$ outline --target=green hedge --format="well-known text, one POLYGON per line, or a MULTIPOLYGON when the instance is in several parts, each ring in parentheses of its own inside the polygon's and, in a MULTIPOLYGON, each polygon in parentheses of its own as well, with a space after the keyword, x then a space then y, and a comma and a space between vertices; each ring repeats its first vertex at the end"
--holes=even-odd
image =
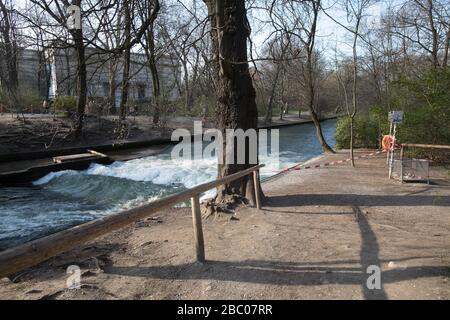
MULTIPOLYGON (((354 148, 377 148, 379 144, 378 140, 379 136, 378 124, 375 120, 369 117, 360 116, 356 116, 354 120, 354 148)), ((346 116, 338 119, 336 133, 336 149, 350 149, 350 117, 346 116)))

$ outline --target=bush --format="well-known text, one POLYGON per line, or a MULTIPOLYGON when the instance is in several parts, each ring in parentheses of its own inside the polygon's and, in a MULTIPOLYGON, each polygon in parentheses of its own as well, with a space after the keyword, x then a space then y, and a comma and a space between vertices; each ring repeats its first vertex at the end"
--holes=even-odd
MULTIPOLYGON (((402 79, 391 84, 391 94, 388 98, 389 103, 372 106, 367 117, 359 117, 356 121, 355 135, 356 140, 355 147, 368 147, 376 144, 378 134, 389 134, 388 112, 394 110, 404 110, 405 118, 403 124, 398 126, 396 137, 398 143, 440 144, 445 145, 450 144, 450 108, 449 104, 450 98, 450 69, 445 70, 435 70, 427 73, 423 78, 414 80, 402 79)), ((349 144, 349 121, 348 117, 339 120, 336 135, 338 148, 347 148, 349 144)), ((434 151, 418 149, 408 155, 418 157, 441 158, 442 151, 434 151)))
POLYGON ((62 113, 66 116, 70 116, 76 113, 77 109, 77 97, 73 96, 60 96, 56 98, 55 97, 53 107, 56 112, 61 113, 62 113))
POLYGON ((214 96, 205 96, 203 95, 198 97, 194 101, 193 106, 189 109, 186 108, 185 101, 183 98, 176 100, 174 103, 175 114, 178 116, 196 117, 200 117, 204 115, 205 110, 208 117, 214 117, 214 114, 217 102, 214 96))
MULTIPOLYGON (((356 116, 354 120, 354 148, 377 148, 379 144, 379 140, 378 127, 377 122, 373 119, 369 117, 360 116, 356 116)), ((336 131, 336 149, 350 149, 350 116, 345 116, 338 119, 336 131)))
POLYGON ((19 88, 14 94, 5 90, 0 89, 0 103, 3 107, 5 112, 31 113, 38 113, 43 111, 42 104, 43 100, 37 93, 32 90, 28 88, 19 88))

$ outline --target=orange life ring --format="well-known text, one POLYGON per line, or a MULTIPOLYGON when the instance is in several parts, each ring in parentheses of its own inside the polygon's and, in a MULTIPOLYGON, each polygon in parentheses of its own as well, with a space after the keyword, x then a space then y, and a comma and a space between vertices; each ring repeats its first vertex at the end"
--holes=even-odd
POLYGON ((382 147, 383 151, 387 151, 385 152, 392 150, 394 145, 394 137, 390 135, 384 135, 382 141, 382 147))

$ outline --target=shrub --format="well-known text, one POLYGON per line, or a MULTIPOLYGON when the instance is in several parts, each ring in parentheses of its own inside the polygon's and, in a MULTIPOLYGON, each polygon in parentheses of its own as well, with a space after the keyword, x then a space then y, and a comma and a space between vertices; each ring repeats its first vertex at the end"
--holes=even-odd
POLYGON ((178 116, 199 117, 203 116, 205 110, 208 117, 213 117, 216 105, 216 101, 214 96, 208 96, 202 95, 193 100, 194 102, 190 109, 186 109, 185 101, 183 98, 176 100, 174 103, 175 114, 178 116))
POLYGON ((77 109, 77 97, 73 96, 60 96, 54 99, 54 107, 53 105, 54 110, 59 113, 62 113, 66 116, 70 116, 76 113, 77 109))
MULTIPOLYGON (((356 140, 355 147, 368 147, 374 145, 379 134, 389 134, 388 112, 392 110, 404 110, 405 118, 403 124, 398 126, 396 137, 399 143, 439 144, 448 145, 450 141, 450 69, 445 70, 435 70, 427 73, 423 78, 411 80, 402 79, 391 84, 391 93, 386 104, 376 105, 370 108, 369 116, 356 118, 355 135, 356 140)), ((349 117, 338 120, 336 136, 338 148, 347 148, 349 144, 349 117)), ((411 150, 410 156, 427 157, 435 159, 442 158, 442 152, 418 149, 414 151, 411 150)))
POLYGON ((20 87, 14 94, 3 89, 0 89, 0 103, 4 108, 6 112, 12 112, 25 113, 29 112, 38 113, 43 111, 42 108, 43 99, 34 91, 28 88, 20 87))
MULTIPOLYGON (((378 131, 378 127, 377 122, 373 119, 369 117, 361 116, 356 116, 354 120, 354 148, 377 148, 379 143, 378 140, 379 136, 378 131)), ((350 149, 350 116, 345 116, 338 119, 336 131, 336 149, 350 149)))

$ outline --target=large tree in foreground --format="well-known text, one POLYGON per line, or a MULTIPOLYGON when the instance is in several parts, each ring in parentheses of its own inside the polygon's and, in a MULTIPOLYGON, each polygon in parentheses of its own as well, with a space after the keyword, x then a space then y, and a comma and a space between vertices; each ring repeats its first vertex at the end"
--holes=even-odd
MULTIPOLYGON (((245 0, 205 0, 208 10, 211 26, 211 33, 213 45, 213 58, 214 78, 217 100, 217 128, 225 135, 226 129, 241 129, 245 130, 257 128, 258 114, 255 98, 255 91, 249 71, 247 52, 247 40, 250 35, 250 28, 246 13, 245 0)), ((219 188, 216 203, 225 203, 232 202, 236 195, 244 197, 254 203, 255 198, 252 179, 247 177, 219 188)), ((249 143, 248 138, 245 145, 246 159, 246 164, 231 164, 225 162, 226 152, 223 153, 224 160, 223 164, 219 164, 218 177, 219 179, 253 166, 249 161, 249 143)), ((224 150, 226 150, 226 139, 224 139, 224 150)))

